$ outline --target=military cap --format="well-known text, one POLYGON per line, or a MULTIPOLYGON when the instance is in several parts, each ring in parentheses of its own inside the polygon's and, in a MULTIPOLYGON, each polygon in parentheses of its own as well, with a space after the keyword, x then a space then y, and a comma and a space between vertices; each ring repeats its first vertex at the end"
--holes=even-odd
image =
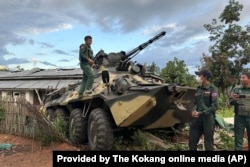
POLYGON ((203 69, 199 71, 195 71, 195 74, 198 75, 202 75, 208 79, 212 78, 212 74, 210 70, 206 69, 203 69))

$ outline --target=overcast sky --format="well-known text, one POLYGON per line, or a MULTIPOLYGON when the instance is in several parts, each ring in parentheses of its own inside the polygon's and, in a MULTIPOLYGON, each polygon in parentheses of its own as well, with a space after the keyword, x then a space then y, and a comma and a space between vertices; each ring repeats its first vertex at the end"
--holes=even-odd
MULTIPOLYGON (((167 31, 166 35, 154 43, 150 45, 133 59, 139 62, 150 64, 154 62, 161 68, 165 67, 167 62, 171 60, 175 57, 184 61, 192 72, 198 64, 199 66, 202 53, 209 53, 208 49, 211 44, 208 39, 209 34, 203 26, 205 24, 210 24, 213 18, 217 19, 224 8, 228 4, 228 0, 139 0, 36 0, 0 0, 0 64, 9 68, 13 68, 19 65, 25 69, 30 69, 36 67, 48 69, 57 67, 66 68, 79 68, 78 53, 79 46, 83 41, 85 35, 91 35, 93 39, 92 47, 95 55, 102 48, 106 53, 124 51, 129 51, 152 37, 162 31, 167 31)), ((243 26, 249 24, 250 8, 250 0, 239 0, 244 7, 241 13, 241 23, 243 26)))

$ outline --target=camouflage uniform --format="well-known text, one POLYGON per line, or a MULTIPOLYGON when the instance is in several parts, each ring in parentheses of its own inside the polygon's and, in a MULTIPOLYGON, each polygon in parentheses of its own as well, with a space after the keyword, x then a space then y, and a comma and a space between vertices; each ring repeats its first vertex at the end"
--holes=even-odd
POLYGON ((215 124, 215 111, 217 110, 218 106, 218 90, 215 86, 210 83, 205 87, 201 86, 198 86, 195 96, 195 102, 194 111, 198 111, 199 113, 199 117, 194 119, 191 123, 190 127, 189 142, 189 147, 190 151, 197 151, 197 145, 200 138, 202 134, 204 134, 204 138, 205 148, 208 152, 213 150, 214 138, 213 139, 215 124))
MULTIPOLYGON (((242 150, 244 131, 245 133, 245 129, 247 129, 248 141, 250 143, 250 88, 246 88, 241 85, 240 86, 236 86, 231 93, 230 99, 230 104, 234 106, 235 115, 234 118, 234 129, 235 145, 235 149, 236 151, 240 151, 242 150), (235 95, 239 95, 240 97, 239 96, 238 100, 234 100, 233 97, 235 95)), ((250 150, 250 144, 249 144, 248 145, 248 150, 250 150)))
POLYGON ((93 60, 94 59, 93 55, 93 51, 92 51, 91 47, 86 44, 82 44, 80 45, 79 58, 80 62, 80 66, 83 71, 83 78, 80 87, 79 94, 84 94, 82 93, 86 90, 91 90, 94 80, 94 74, 90 64, 89 64, 88 60, 89 58, 93 60))

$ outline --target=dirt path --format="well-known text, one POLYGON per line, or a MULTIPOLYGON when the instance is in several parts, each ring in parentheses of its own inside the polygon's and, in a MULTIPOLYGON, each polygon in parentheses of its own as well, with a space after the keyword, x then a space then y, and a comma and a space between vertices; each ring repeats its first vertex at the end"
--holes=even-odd
POLYGON ((7 134, 0 134, 0 144, 4 143, 8 143, 13 145, 11 150, 4 150, 0 151, 0 166, 3 167, 52 167, 52 154, 53 150, 65 150, 74 151, 79 149, 66 143, 56 144, 46 147, 42 147, 41 148, 40 143, 36 142, 32 139, 29 139, 11 135, 7 134))

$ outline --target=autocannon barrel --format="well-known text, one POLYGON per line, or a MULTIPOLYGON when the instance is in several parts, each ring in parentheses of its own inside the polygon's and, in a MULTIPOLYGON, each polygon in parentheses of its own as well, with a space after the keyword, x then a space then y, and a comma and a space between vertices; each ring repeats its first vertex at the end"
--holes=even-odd
POLYGON ((167 33, 164 31, 163 31, 161 32, 152 38, 150 39, 146 42, 133 49, 127 53, 122 57, 122 60, 125 61, 128 59, 133 55, 137 53, 145 48, 150 44, 162 37, 167 33))

